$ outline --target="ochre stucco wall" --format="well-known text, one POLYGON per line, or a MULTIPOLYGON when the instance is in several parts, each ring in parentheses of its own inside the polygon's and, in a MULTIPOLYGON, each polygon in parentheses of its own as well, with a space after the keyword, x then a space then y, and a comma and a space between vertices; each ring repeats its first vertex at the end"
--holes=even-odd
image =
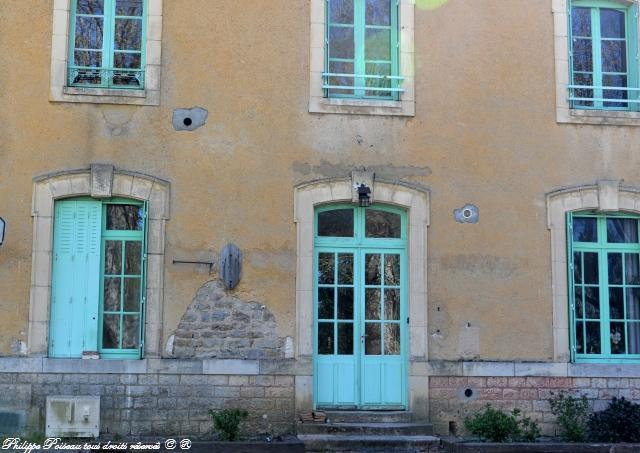
POLYGON ((96 161, 159 177, 171 182, 171 220, 167 223, 164 326, 163 341, 174 330, 198 288, 211 278, 206 269, 172 264, 172 259, 202 259, 232 240, 245 252, 244 274, 237 296, 265 303, 276 317, 279 336, 295 335, 295 226, 293 220, 293 185, 322 177, 347 177, 354 168, 374 167, 379 177, 416 182, 431 188, 431 225, 429 229, 429 354, 434 360, 466 358, 552 360, 552 312, 549 232, 546 227, 545 193, 558 187, 589 183, 605 178, 624 179, 626 185, 640 186, 639 156, 633 145, 640 140, 640 127, 556 125, 553 56, 553 27, 550 0, 449 0, 437 9, 416 8, 416 116, 412 118, 307 114, 309 87, 309 2, 305 0, 263 0, 227 2, 207 0, 165 0, 163 12, 162 99, 159 107, 58 104, 48 102, 53 0, 0 0, 0 10, 0 214, 8 223, 7 241, 0 250, 0 355, 11 355, 13 342, 26 339, 31 271, 32 222, 30 212, 33 177, 47 172, 83 168, 96 161), (209 110, 208 124, 192 133, 174 131, 171 124, 172 109, 197 105, 209 110), (461 226, 453 220, 452 211, 470 201, 480 207, 480 223, 461 226))

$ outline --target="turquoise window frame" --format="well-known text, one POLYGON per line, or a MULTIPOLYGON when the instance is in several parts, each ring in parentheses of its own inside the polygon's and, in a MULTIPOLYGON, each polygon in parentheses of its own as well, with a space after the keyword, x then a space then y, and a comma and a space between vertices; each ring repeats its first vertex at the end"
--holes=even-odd
POLYGON ((390 26, 366 25, 366 0, 354 0, 354 24, 341 24, 330 22, 330 16, 331 0, 326 0, 325 17, 325 56, 323 78, 323 90, 326 98, 341 98, 387 100, 399 100, 399 95, 405 90, 401 87, 403 79, 400 75, 399 21, 400 9, 398 0, 389 0, 391 4, 390 26), (367 29, 390 29, 390 52, 391 60, 365 60, 365 37, 367 29), (354 31, 354 58, 350 59, 331 57, 330 27, 352 27, 354 31), (391 76, 377 74, 366 74, 366 64, 391 64, 391 76), (333 62, 354 63, 354 74, 332 73, 329 66, 333 62), (331 81, 338 77, 353 79, 353 86, 336 84, 331 81), (375 80, 383 82, 389 80, 389 87, 384 87, 366 84, 375 80), (366 94, 370 91, 390 94, 381 96, 366 94), (353 94, 347 93, 341 91, 353 91, 353 94))
POLYGON ((103 210, 101 234, 100 289, 98 336, 98 350, 102 359, 138 359, 143 358, 144 346, 144 331, 146 299, 147 249, 147 221, 148 203, 124 198, 114 198, 103 201, 103 210), (123 242, 122 259, 122 278, 128 278, 124 273, 125 248, 127 242, 141 242, 140 304, 138 312, 125 312, 122 307, 123 301, 124 285, 121 285, 121 310, 107 312, 107 314, 120 314, 120 343, 122 343, 122 321, 124 315, 139 315, 139 345, 136 349, 108 348, 103 348, 103 326, 105 312, 104 307, 104 289, 105 271, 104 267, 105 249, 105 243, 109 240, 118 240, 123 242), (140 206, 143 210, 143 225, 142 230, 106 230, 106 214, 107 206, 115 204, 140 206))
POLYGON ((143 90, 145 86, 146 52, 147 32, 148 0, 143 0, 143 9, 142 16, 126 16, 116 15, 116 0, 104 0, 102 15, 77 14, 77 0, 71 0, 69 19, 69 32, 67 78, 67 85, 73 87, 121 89, 130 90, 143 90), (75 65, 75 51, 85 49, 75 49, 76 18, 79 16, 86 17, 103 17, 102 65, 99 67, 75 65), (123 19, 142 20, 140 51, 115 49, 115 44, 114 40, 116 19, 123 19), (140 69, 114 68, 114 57, 115 53, 127 53, 140 54, 140 69), (138 82, 138 86, 113 83, 114 76, 126 77, 130 73, 138 82), (99 74, 101 83, 84 83, 75 81, 77 77, 82 74, 90 77, 99 74))
MULTIPOLYGON (((571 361, 578 363, 640 363, 640 354, 612 354, 610 342, 610 315, 607 253, 611 252, 618 253, 640 253, 640 243, 607 243, 606 219, 611 218, 630 218, 639 221, 639 236, 640 234, 640 216, 624 213, 609 213, 605 214, 592 211, 579 211, 567 213, 567 243, 569 319, 570 351, 571 361), (584 321, 587 317, 577 318, 576 314, 574 270, 574 252, 590 252, 598 254, 598 280, 600 308, 600 354, 577 354, 576 320, 584 321), (596 218, 598 242, 573 242, 573 217, 581 217, 596 218)), ((628 329, 624 329, 626 333, 625 343, 628 347, 628 329)), ((627 288, 626 284, 621 285, 617 284, 612 286, 627 288)), ((583 283, 582 287, 588 285, 583 283)), ((629 322, 625 319, 625 324, 629 322)))
MULTIPOLYGON (((640 110, 640 87, 638 69, 638 4, 628 5, 618 1, 596 0, 567 0, 568 25, 569 77, 570 84, 568 88, 570 105, 572 109, 598 110, 621 110, 636 111, 640 110), (626 18, 625 22, 626 30, 625 36, 627 65, 627 99, 604 99, 602 84, 603 77, 601 51, 601 34, 599 17, 601 9, 612 9, 624 12, 626 18), (573 64, 573 42, 574 36, 572 26, 572 8, 587 8, 591 10, 592 33, 591 33, 593 68, 592 76, 593 98, 577 97, 576 92, 579 86, 589 89, 587 85, 576 85, 573 64), (624 106, 605 106, 604 103, 618 103, 627 104, 624 106), (581 105, 586 102, 592 102, 593 105, 581 105)), ((605 73, 613 75, 622 75, 625 73, 605 73)))
MULTIPOLYGON (((384 328, 380 340, 382 349, 380 356, 364 355, 364 347, 358 340, 363 333, 364 323, 386 323, 381 303, 381 318, 377 320, 365 320, 364 311, 364 293, 367 288, 381 288, 383 295, 386 286, 383 278, 380 285, 366 285, 363 274, 355 270, 362 266, 366 254, 400 255, 400 294, 401 302, 399 323, 401 332, 400 343, 401 348, 399 357, 404 366, 404 371, 401 378, 402 396, 402 407, 408 408, 408 356, 409 352, 408 335, 408 245, 408 216, 406 210, 387 205, 374 204, 367 208, 358 207, 351 204, 344 203, 317 206, 314 213, 313 292, 313 324, 314 402, 314 408, 318 406, 317 402, 318 388, 318 362, 323 357, 334 357, 338 360, 351 356, 338 354, 337 341, 334 345, 334 355, 318 355, 318 322, 332 322, 334 326, 334 338, 337 338, 339 323, 349 322, 338 318, 337 301, 337 290, 334 295, 334 319, 318 318, 318 287, 354 287, 354 317, 353 321, 354 349, 353 355, 359 355, 358 374, 362 372, 366 358, 398 357, 398 355, 384 355, 384 328), (321 253, 332 253, 336 255, 343 253, 351 253, 354 257, 354 276, 353 285, 342 285, 337 282, 337 264, 335 269, 334 284, 320 285, 318 281, 318 260, 321 253), (350 208, 354 213, 354 233, 352 237, 330 237, 318 235, 318 215, 323 212, 350 208), (401 222, 400 238, 367 238, 365 228, 366 210, 379 210, 399 215, 401 222)), ((356 378, 356 393, 359 397, 359 409, 387 409, 389 408, 365 404, 365 389, 361 380, 356 378)))

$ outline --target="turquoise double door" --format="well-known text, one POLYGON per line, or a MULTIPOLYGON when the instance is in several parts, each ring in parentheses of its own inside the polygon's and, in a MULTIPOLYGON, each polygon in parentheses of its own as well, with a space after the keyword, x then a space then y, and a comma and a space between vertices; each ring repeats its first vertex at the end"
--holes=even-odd
POLYGON ((375 206, 363 208, 344 205, 318 209, 316 213, 314 260, 314 383, 315 407, 322 408, 366 409, 405 409, 407 404, 406 387, 407 326, 406 281, 406 217, 403 211, 389 207, 375 206))

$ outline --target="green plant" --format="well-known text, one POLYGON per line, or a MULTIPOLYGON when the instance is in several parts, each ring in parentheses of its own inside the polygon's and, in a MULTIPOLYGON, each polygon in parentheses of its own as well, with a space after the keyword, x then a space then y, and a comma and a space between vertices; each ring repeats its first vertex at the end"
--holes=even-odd
POLYGON ((221 440, 228 441, 234 441, 238 439, 240 423, 248 417, 248 413, 246 410, 236 409, 224 409, 226 410, 217 411, 209 410, 209 414, 213 422, 214 428, 219 434, 221 440))
POLYGON ((586 438, 586 426, 588 418, 588 400, 584 394, 580 398, 561 393, 548 400, 552 409, 551 412, 556 416, 556 420, 560 437, 564 440, 571 442, 583 442, 586 438))
POLYGON ((592 414, 589 418, 587 426, 589 434, 589 438, 594 441, 603 442, 640 442, 640 405, 631 402, 623 398, 613 398, 607 409, 592 414))
POLYGON ((464 425, 466 429, 483 440, 493 442, 521 441, 533 442, 540 434, 540 430, 536 422, 527 416, 519 420, 521 413, 520 409, 515 409, 510 413, 506 413, 499 409, 494 409, 491 405, 487 405, 484 411, 464 420, 464 425))

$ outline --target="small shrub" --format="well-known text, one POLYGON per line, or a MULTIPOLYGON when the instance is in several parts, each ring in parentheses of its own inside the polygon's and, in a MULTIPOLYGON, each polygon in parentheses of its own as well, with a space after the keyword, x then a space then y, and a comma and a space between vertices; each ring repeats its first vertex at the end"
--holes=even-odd
POLYGON ((529 417, 523 417, 520 421, 521 429, 520 440, 527 442, 535 442, 540 435, 541 431, 537 423, 529 417))
POLYGON ((582 442, 586 440, 586 426, 588 418, 588 400, 584 395, 579 398, 563 393, 561 393, 548 400, 550 404, 552 413, 556 416, 556 423, 558 426, 558 431, 561 438, 566 441, 573 442, 582 442))
POLYGON ((486 409, 470 418, 465 419, 464 424, 465 428, 473 434, 485 441, 496 442, 521 441, 533 442, 540 434, 540 430, 536 422, 528 417, 519 420, 520 410, 515 409, 510 413, 506 413, 501 410, 492 408, 491 405, 487 405, 486 409))
POLYGON ((226 441, 234 441, 238 439, 240 428, 240 423, 248 417, 248 413, 246 410, 236 409, 227 409, 216 412, 209 409, 209 414, 213 422, 214 428, 219 434, 221 440, 226 441))
POLYGON ((590 440, 601 442, 640 442, 640 405, 631 402, 623 398, 613 398, 608 408, 602 411, 591 414, 589 418, 587 426, 590 440))

